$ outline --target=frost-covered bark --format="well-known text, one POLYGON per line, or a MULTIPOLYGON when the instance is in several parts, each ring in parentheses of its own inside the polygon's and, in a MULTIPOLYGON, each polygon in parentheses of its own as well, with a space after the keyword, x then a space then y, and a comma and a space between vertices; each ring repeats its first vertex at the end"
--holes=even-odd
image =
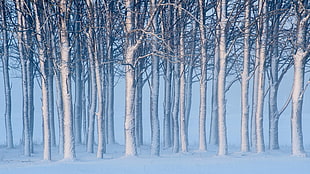
POLYGON ((296 35, 297 40, 296 43, 296 49, 293 55, 294 61, 294 70, 293 91, 292 96, 291 131, 292 155, 297 156, 304 156, 306 155, 304 151, 303 141, 302 122, 302 110, 304 90, 304 80, 305 66, 306 60, 310 55, 310 45, 306 39, 309 34, 306 29, 307 29, 310 17, 310 12, 303 9, 309 7, 309 5, 305 3, 303 5, 302 1, 298 1, 295 5, 296 5, 297 28, 296 35))
POLYGON ((205 151, 207 150, 206 137, 206 111, 207 103, 206 105, 207 85, 207 57, 206 42, 205 19, 205 9, 204 0, 199 0, 199 26, 200 34, 201 50, 200 48, 201 53, 200 68, 201 68, 200 87, 200 95, 199 116, 199 150, 201 151, 205 151))
POLYGON ((227 142, 226 121, 226 104, 225 93, 226 71, 227 58, 226 45, 226 29, 227 25, 226 8, 226 0, 223 0, 219 2, 218 1, 216 10, 219 24, 219 39, 218 37, 219 43, 219 63, 218 84, 218 97, 217 95, 218 101, 218 124, 219 142, 218 155, 226 155, 228 150, 227 147, 227 142))
MULTIPOLYGON (((151 154, 157 156, 159 156, 160 150, 160 128, 158 114, 158 107, 159 87, 159 57, 154 55, 152 57, 152 63, 151 68, 152 72, 151 83, 151 95, 150 102, 151 108, 150 106, 151 128, 151 154)), ((152 25, 153 27, 152 32, 156 33, 158 29, 157 19, 157 15, 156 15, 152 25)), ((151 0, 151 8, 150 13, 155 13, 156 0, 151 0)), ((157 39, 153 38, 152 48, 153 52, 157 52, 157 39)))
POLYGON ((134 53, 137 49, 137 45, 133 45, 132 40, 132 33, 131 33, 133 29, 133 6, 134 1, 132 0, 126 0, 125 3, 126 12, 125 29, 127 40, 127 45, 125 51, 125 61, 126 65, 125 72, 125 78, 126 82, 125 87, 125 121, 124 125, 125 133, 125 155, 128 156, 136 156, 137 154, 135 135, 135 127, 134 104, 135 89, 134 82, 135 78, 134 65, 134 53))
POLYGON ((49 91, 53 89, 48 89, 48 70, 46 66, 47 64, 47 60, 45 47, 43 43, 45 40, 44 41, 44 36, 42 30, 43 26, 42 25, 42 21, 44 21, 44 15, 42 11, 43 9, 43 3, 40 1, 35 0, 34 3, 35 22, 35 26, 37 42, 39 62, 40 68, 41 78, 42 102, 43 134, 43 156, 44 160, 51 160, 51 133, 49 109, 49 91))
POLYGON ((61 62, 60 67, 61 85, 62 95, 63 107, 64 137, 64 159, 75 159, 75 149, 73 129, 73 124, 72 101, 71 90, 70 67, 70 62, 71 64, 70 55, 70 51, 68 35, 68 30, 67 21, 69 16, 68 11, 68 6, 71 6, 67 0, 60 0, 59 7, 60 12, 59 17, 60 26, 59 30, 60 40, 60 45, 61 49, 60 50, 61 62))
POLYGON ((264 99, 265 77, 265 71, 266 51, 267 23, 266 16, 267 4, 264 0, 260 0, 259 3, 259 15, 258 28, 258 35, 259 45, 257 49, 259 49, 259 53, 257 58, 259 59, 259 63, 257 71, 258 71, 257 96, 257 107, 255 115, 256 125, 256 133, 257 139, 256 150, 258 153, 266 151, 265 150, 264 140, 263 127, 263 117, 264 99))
MULTIPOLYGON (((185 92, 186 88, 185 81, 186 77, 185 76, 185 56, 184 29, 185 25, 183 22, 183 20, 181 20, 181 24, 179 25, 180 29, 180 36, 179 54, 180 60, 181 62, 179 63, 180 69, 179 74, 180 72, 179 78, 180 76, 180 112, 180 127, 181 147, 181 151, 183 152, 187 152, 188 150, 188 141, 186 124, 185 111, 185 96, 186 96, 185 92)), ((182 18, 183 16, 182 9, 182 3, 179 4, 178 14, 179 12, 179 17, 182 18)))
POLYGON ((250 55, 250 20, 251 2, 250 0, 246 0, 245 3, 245 18, 244 16, 245 21, 244 40, 244 47, 243 68, 242 74, 241 93, 241 105, 242 109, 241 116, 241 151, 243 152, 247 152, 250 150, 249 145, 249 93, 249 75, 250 55))
POLYGON ((6 140, 6 144, 7 148, 13 148, 14 146, 13 139, 13 135, 11 117, 11 91, 9 69, 9 48, 8 41, 7 22, 7 18, 6 5, 5 1, 1 1, 1 7, 0 12, 1 10, 2 30, 2 46, 3 54, 1 58, 2 59, 3 79, 4 84, 5 104, 5 120, 6 140))

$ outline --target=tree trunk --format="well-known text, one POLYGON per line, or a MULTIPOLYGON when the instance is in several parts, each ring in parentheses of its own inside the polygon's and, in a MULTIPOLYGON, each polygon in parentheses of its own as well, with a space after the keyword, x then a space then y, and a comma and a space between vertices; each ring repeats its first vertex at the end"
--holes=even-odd
MULTIPOLYGON (((272 24, 273 23, 271 32, 272 34, 272 38, 273 44, 271 48, 272 49, 270 70, 270 77, 271 75, 269 82, 270 86, 269 97, 269 149, 271 150, 275 150, 279 149, 278 127, 279 116, 278 107, 278 102, 277 104, 278 97, 279 77, 278 78, 279 56, 279 34, 280 16, 279 14, 275 14, 271 17, 273 18, 272 24)), ((277 0, 277 2, 272 6, 272 10, 275 11, 280 9, 281 8, 282 0, 277 0)))
POLYGON ((107 58, 109 62, 107 66, 108 70, 107 78, 108 82, 107 87, 108 85, 107 103, 108 107, 107 114, 107 141, 110 144, 115 144, 115 140, 114 121, 114 72, 113 53, 113 44, 114 40, 112 34, 112 15, 114 7, 114 3, 112 0, 110 3, 107 22, 108 29, 107 34, 108 34, 107 39, 107 58))
MULTIPOLYGON (((185 80, 186 82, 185 69, 185 49, 184 36, 184 32, 185 22, 184 24, 182 19, 181 22, 179 26, 180 28, 180 39, 179 52, 180 62, 181 60, 179 67, 180 65, 180 72, 179 70, 180 76, 179 74, 180 80, 180 126, 181 146, 181 151, 183 152, 187 152, 188 150, 188 141, 187 130, 186 126, 187 126, 186 122, 185 113, 185 104, 186 89, 186 85, 185 80)), ((178 12, 181 19, 183 18, 182 7, 182 3, 180 3, 179 6, 178 12)))
POLYGON ((201 50, 200 48, 201 53, 200 68, 201 68, 200 89, 200 95, 199 116, 199 150, 201 151, 205 151, 207 150, 206 137, 206 111, 207 105, 206 100, 207 96, 207 57, 206 42, 205 23, 205 13, 204 9, 205 7, 204 0, 199 0, 199 24, 200 36, 201 50))
MULTIPOLYGON (((210 128, 209 135, 210 133, 209 139, 209 143, 213 145, 218 145, 219 138, 218 129, 218 97, 217 99, 218 93, 218 83, 219 63, 219 44, 216 44, 214 49, 214 61, 213 63, 214 65, 212 77, 213 77, 212 81, 212 85, 211 106, 211 119, 210 128)), ((215 40, 217 43, 220 36, 220 29, 218 24, 216 27, 216 36, 215 40)))
POLYGON ((249 152, 250 149, 249 144, 249 95, 249 75, 250 55, 250 18, 251 4, 250 0, 246 0, 245 5, 245 15, 244 19, 245 19, 244 44, 244 48, 243 69, 242 73, 241 94, 241 104, 242 108, 241 119, 241 152, 249 152))
MULTIPOLYGON (((143 77, 142 77, 144 65, 144 60, 138 60, 137 65, 135 69, 135 79, 136 77, 135 84, 135 100, 134 98, 135 108, 134 106, 135 124, 136 142, 138 147, 142 145, 143 145, 143 115, 143 107, 142 103, 143 97, 143 77)), ((143 51, 143 49, 142 48, 139 48, 137 52, 139 52, 141 55, 143 51)))
MULTIPOLYGON (((159 87, 159 57, 154 55, 152 57, 152 62, 151 69, 152 73, 151 86, 151 90, 150 107, 151 111, 150 115, 151 125, 151 154, 157 156, 159 156, 160 152, 160 128, 158 114, 158 107, 159 87)), ((153 29, 152 30, 154 34, 156 34, 158 30, 157 18, 157 14, 153 14, 155 13, 156 0, 151 0, 151 6, 150 13, 155 15, 154 19, 152 22, 153 29)), ((152 51, 155 53, 157 50, 157 39, 153 37, 152 44, 152 51)))
POLYGON ((47 63, 46 52, 45 48, 43 44, 44 38, 43 32, 41 31, 41 27, 44 28, 42 25, 41 21, 46 19, 42 18, 44 16, 42 11, 40 10, 44 9, 43 6, 42 1, 41 3, 36 0, 34 3, 35 22, 36 36, 38 43, 37 48, 38 46, 38 53, 40 68, 41 75, 42 93, 42 104, 43 136, 43 156, 44 160, 51 160, 51 127, 50 123, 49 106, 49 91, 53 89, 51 89, 47 88, 49 87, 48 82, 48 67, 46 67, 47 63))
POLYGON ((131 33, 133 29, 134 17, 133 19, 134 0, 127 0, 126 2, 125 0, 126 16, 125 29, 127 40, 127 45, 125 49, 125 61, 126 65, 125 72, 125 78, 126 82, 125 87, 125 121, 124 125, 125 133, 125 155, 128 156, 136 156, 137 154, 135 131, 135 121, 134 108, 135 86, 134 82, 135 78, 134 59, 134 54, 137 49, 138 45, 138 44, 133 45, 133 34, 131 33))
POLYGON ((265 77, 265 69, 266 49, 267 29, 267 25, 266 18, 267 2, 263 1, 265 0, 260 0, 259 3, 259 16, 260 14, 258 25, 258 30, 259 36, 258 34, 259 44, 259 55, 258 54, 259 63, 257 71, 258 71, 257 96, 257 107, 255 115, 256 125, 256 131, 257 139, 256 150, 259 154, 260 153, 265 151, 264 139, 263 128, 263 117, 264 99, 265 77))
POLYGON ((306 155, 304 151, 303 143, 302 122, 302 110, 304 86, 304 57, 301 56, 301 52, 297 51, 297 52, 294 56, 294 75, 293 86, 292 105, 291 126, 291 133, 292 151, 292 155, 297 156, 304 156, 306 155))
POLYGON ((68 31, 67 22, 69 14, 68 9, 68 4, 67 0, 61 0, 59 5, 60 9, 60 27, 59 31, 60 39, 60 43, 61 51, 60 49, 61 61, 60 67, 61 85, 62 95, 63 107, 64 113, 63 111, 64 127, 64 159, 75 159, 75 149, 73 129, 73 125, 72 104, 71 87, 70 70, 70 66, 71 62, 70 57, 70 51, 68 35, 68 31))
MULTIPOLYGON (((74 112, 75 112, 74 117, 74 125, 75 143, 77 144, 81 144, 82 142, 82 112, 83 114, 82 107, 82 91, 84 90, 82 82, 82 65, 81 48, 81 44, 82 40, 80 34, 78 33, 76 35, 76 40, 74 50, 75 48, 75 93, 74 112)), ((76 21, 80 21, 81 20, 81 16, 80 16, 82 9, 81 5, 82 4, 78 3, 76 4, 77 8, 76 21)), ((81 30, 81 26, 79 22, 76 22, 75 27, 75 31, 79 32, 81 30)))
MULTIPOLYGON (((30 128, 29 109, 28 105, 29 105, 28 95, 29 96, 28 92, 28 88, 27 69, 28 71, 27 64, 27 57, 25 54, 26 49, 24 45, 25 41, 25 33, 21 32, 17 33, 18 38, 18 42, 19 56, 21 64, 22 78, 22 85, 23 105, 22 115, 23 121, 23 135, 24 155, 26 156, 30 156, 31 154, 31 135, 30 128)), ((26 24, 26 20, 23 13, 24 11, 24 6, 25 2, 23 1, 19 1, 17 2, 16 3, 17 15, 18 31, 23 31, 25 27, 26 24)))
POLYGON ((296 37, 297 38, 296 45, 296 50, 294 55, 293 53, 294 63, 294 72, 293 89, 292 98, 291 131, 292 155, 297 156, 306 156, 304 149, 303 143, 302 120, 302 110, 304 90, 304 79, 306 59, 310 56, 310 45, 306 39, 309 34, 307 31, 308 23, 310 19, 310 13, 304 10, 305 6, 307 9, 309 6, 305 0, 304 4, 298 2, 294 5, 296 5, 297 26, 296 37))
MULTIPOLYGON (((165 68, 164 77, 164 109, 163 130, 163 144, 164 148, 168 148, 172 146, 172 113, 171 115, 172 108, 171 110, 172 104, 172 65, 171 61, 168 56, 164 61, 165 68)), ((161 14, 161 18, 166 18, 167 20, 168 21, 164 20, 161 24, 161 28, 162 32, 166 33, 168 33, 163 36, 165 39, 169 38, 173 35, 169 32, 169 28, 172 27, 173 19, 173 15, 171 14, 173 10, 171 6, 168 6, 166 11, 163 10, 161 14)), ((172 40, 168 39, 168 46, 171 47, 172 45, 172 40)), ((166 50, 168 53, 172 51, 168 49, 167 49, 166 50)))
POLYGON ((227 149, 227 143, 226 122, 226 102, 225 93, 226 71, 227 58, 226 45, 226 29, 227 25, 226 10, 226 0, 222 0, 218 5, 217 7, 217 11, 219 19, 220 34, 219 43, 219 64, 218 85, 218 97, 217 95, 218 101, 218 122, 219 142, 218 155, 226 155, 228 150, 227 149))
POLYGON ((14 146, 13 139, 13 135, 11 119, 11 88, 10 84, 9 65, 9 54, 8 35, 7 29, 6 10, 6 5, 5 1, 1 1, 1 5, 2 9, 1 8, 2 23, 2 27, 3 43, 2 47, 3 51, 2 59, 3 73, 4 89, 5 99, 5 119, 6 139, 6 144, 7 148, 13 148, 14 146))

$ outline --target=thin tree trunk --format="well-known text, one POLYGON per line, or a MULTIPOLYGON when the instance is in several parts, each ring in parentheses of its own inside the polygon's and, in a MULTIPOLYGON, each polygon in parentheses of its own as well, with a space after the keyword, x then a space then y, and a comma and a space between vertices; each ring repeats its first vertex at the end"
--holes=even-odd
MULTIPOLYGON (((182 22, 181 21, 180 28, 180 45, 179 49, 180 63, 180 72, 179 70, 180 76, 179 74, 180 78, 180 126, 181 146, 181 151, 183 152, 187 152, 188 150, 188 138, 186 128, 185 108, 185 95, 186 85, 185 80, 186 82, 185 75, 185 51, 184 34, 184 30, 185 24, 182 22)), ((181 8, 182 8, 182 3, 180 3, 179 5, 178 14, 179 12, 179 17, 182 18, 183 16, 181 8)))
POLYGON ((25 2, 22 0, 23 1, 18 1, 16 2, 18 30, 19 32, 17 33, 18 39, 19 59, 20 57, 22 76, 22 84, 23 104, 23 109, 22 113, 23 123, 23 135, 24 155, 26 156, 30 156, 31 154, 31 145, 30 141, 31 137, 30 132, 30 122, 29 124, 30 119, 28 117, 28 106, 29 102, 28 97, 28 91, 27 66, 27 58, 24 52, 25 52, 25 48, 23 44, 25 43, 25 36, 24 38, 25 33, 20 32, 23 31, 25 26, 25 22, 26 20, 24 16, 23 17, 24 6, 25 2))
POLYGON ((258 153, 266 151, 265 150, 264 140, 263 127, 263 117, 264 99, 265 77, 265 68, 266 50, 267 28, 266 19, 267 2, 263 0, 259 0, 259 12, 260 16, 258 24, 259 36, 258 35, 259 43, 259 61, 258 70, 257 97, 257 109, 255 114, 256 126, 256 131, 257 139, 256 150, 258 153))
POLYGON ((107 40, 107 58, 109 62, 107 66, 108 70, 107 81, 108 79, 107 89, 108 87, 107 100, 107 108, 108 106, 107 113, 107 140, 109 144, 115 144, 115 139, 114 120, 114 72, 113 53, 113 44, 114 40, 112 30, 112 15, 114 7, 114 1, 111 1, 109 7, 107 23, 108 28, 107 35, 108 33, 107 40))
POLYGON ((206 114, 207 100, 206 102, 207 94, 207 55, 206 44, 205 17, 205 13, 204 9, 205 7, 204 0, 199 0, 199 22, 200 38, 201 50, 200 48, 201 55, 200 66, 201 70, 200 87, 200 95, 199 116, 199 150, 202 151, 206 151, 207 149, 206 136, 206 114))
MULTIPOLYGON (((75 143, 77 144, 81 144, 82 142, 82 94, 84 89, 82 83, 82 67, 81 46, 81 42, 82 42, 80 34, 78 33, 77 33, 75 45, 75 93, 74 112, 75 112, 74 117, 74 125, 75 143)), ((76 21, 81 21, 81 16, 80 16, 82 8, 80 3, 76 3, 77 8, 76 21)), ((80 22, 75 23, 75 30, 78 32, 82 29, 81 28, 80 22)))
MULTIPOLYGON (((164 60, 165 67, 164 82, 164 109, 163 130, 163 144, 164 148, 168 148, 171 147, 172 143, 172 118, 171 114, 172 108, 171 110, 172 102, 172 63, 170 61, 168 57, 164 60)), ((169 27, 172 27, 173 18, 172 11, 172 7, 168 5, 166 14, 164 10, 161 12, 162 18, 167 18, 167 22, 165 24, 165 21, 161 22, 161 28, 162 32, 168 32, 168 33, 163 36, 168 38, 173 35, 169 32, 169 27)), ((170 39, 166 42, 168 42, 168 46, 171 47, 172 45, 172 40, 170 39)), ((169 48, 168 50, 167 48, 167 52, 170 52, 169 48)))
POLYGON ((246 0, 245 3, 245 15, 244 19, 245 19, 244 44, 244 48, 243 69, 242 73, 241 94, 241 104, 242 108, 241 119, 241 152, 249 152, 250 148, 249 141, 249 74, 250 54, 250 20, 251 2, 250 0, 246 0))

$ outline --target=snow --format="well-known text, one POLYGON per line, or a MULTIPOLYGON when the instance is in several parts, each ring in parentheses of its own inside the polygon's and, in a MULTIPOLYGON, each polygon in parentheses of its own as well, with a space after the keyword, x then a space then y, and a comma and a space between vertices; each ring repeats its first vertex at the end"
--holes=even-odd
MULTIPOLYGON (((56 157, 57 159, 50 162, 42 161, 42 152, 37 152, 31 157, 24 157, 20 156, 21 152, 20 148, 16 148, 12 150, 8 150, 3 147, 0 148, 0 173, 3 174, 35 174, 39 173, 50 174, 66 174, 70 173, 79 174, 83 174, 87 173, 92 174, 107 173, 120 174, 124 173, 129 174, 151 174, 155 173, 166 174, 176 173, 181 174, 196 173, 194 174, 205 173, 219 174, 234 173, 249 173, 253 174, 274 173, 289 174, 293 173, 304 174, 310 172, 310 158, 302 158, 290 156, 290 147, 281 147, 285 150, 262 153, 262 154, 233 152, 226 156, 216 156, 216 148, 211 146, 209 152, 199 152, 192 149, 187 153, 181 153, 175 154, 171 153, 171 149, 165 149, 160 157, 150 157, 150 150, 149 146, 142 146, 139 157, 123 157, 123 151, 124 147, 121 145, 108 145, 108 152, 103 159, 96 159, 96 155, 87 153, 84 146, 79 146, 78 149, 77 159, 74 161, 61 160, 59 156, 56 157)), ((41 149, 39 145, 36 149, 41 149)), ((53 149, 55 154, 57 149, 53 149)), ((307 147, 309 152, 309 147, 307 147)), ((238 149, 233 149, 237 151, 238 149)))

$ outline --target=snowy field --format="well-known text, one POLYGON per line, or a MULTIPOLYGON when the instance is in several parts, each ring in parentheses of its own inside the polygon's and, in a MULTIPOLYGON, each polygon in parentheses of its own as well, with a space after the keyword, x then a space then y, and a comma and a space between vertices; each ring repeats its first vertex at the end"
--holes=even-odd
MULTIPOLYGON (((279 151, 268 152, 261 154, 251 153, 243 154, 238 152, 238 149, 231 149, 232 152, 227 156, 223 157, 216 156, 216 148, 210 146, 208 152, 198 152, 192 149, 189 153, 172 154, 170 149, 164 150, 160 157, 150 157, 148 146, 142 146, 139 157, 123 157, 123 147, 119 145, 108 146, 108 151, 104 159, 96 159, 95 154, 87 154, 81 145, 77 147, 77 159, 74 161, 64 161, 56 156, 53 161, 49 162, 42 161, 42 152, 40 152, 40 146, 34 147, 39 150, 30 158, 23 157, 21 149, 16 147, 14 150, 8 150, 3 147, 0 148, 0 174, 70 174, 99 174, 103 173, 110 174, 171 174, 175 173, 180 174, 198 174, 202 173, 213 174, 262 174, 274 173, 285 174, 309 174, 310 170, 310 158, 295 157, 291 156, 289 147, 284 147, 279 151)), ((306 145, 306 150, 310 152, 310 147, 306 145)), ((58 154, 54 148, 55 154, 58 154)))

